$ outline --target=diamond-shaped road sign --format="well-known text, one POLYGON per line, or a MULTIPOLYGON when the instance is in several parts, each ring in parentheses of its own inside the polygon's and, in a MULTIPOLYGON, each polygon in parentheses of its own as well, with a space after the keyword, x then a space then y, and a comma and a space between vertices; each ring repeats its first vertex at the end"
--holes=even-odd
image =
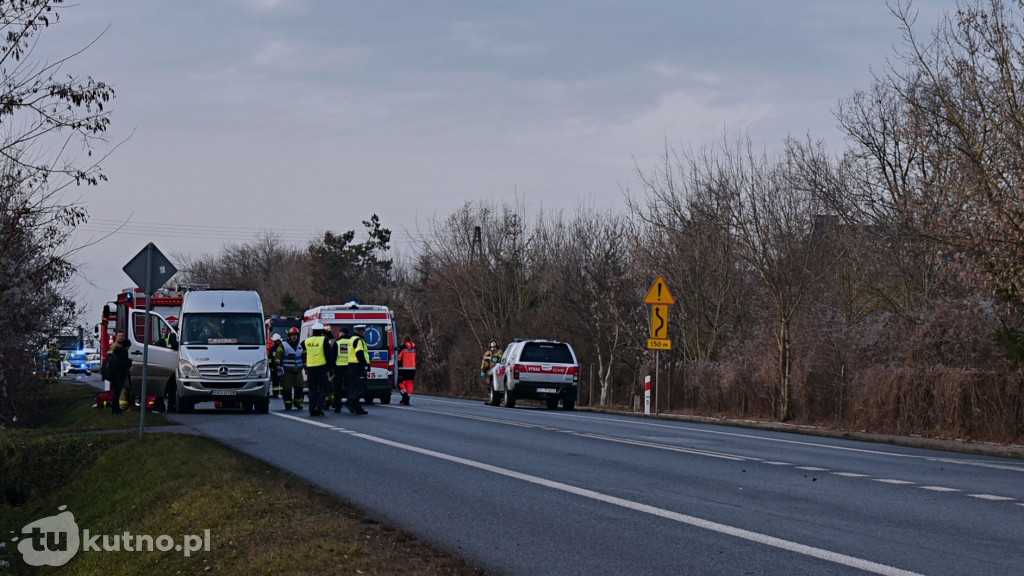
POLYGON ((130 261, 123 267, 124 271, 147 296, 151 296, 154 292, 163 286, 177 271, 173 265, 151 241, 130 261))

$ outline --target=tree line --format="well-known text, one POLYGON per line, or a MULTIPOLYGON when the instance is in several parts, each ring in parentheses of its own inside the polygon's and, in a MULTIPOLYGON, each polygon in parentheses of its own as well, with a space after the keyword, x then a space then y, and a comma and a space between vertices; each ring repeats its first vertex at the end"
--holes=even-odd
POLYGON ((478 374, 480 354, 490 338, 545 337, 572 342, 582 362, 580 404, 630 406, 655 367, 647 343, 650 317, 641 299, 659 274, 666 279, 678 303, 670 308, 671 350, 660 353, 659 410, 719 416, 751 417, 889 432, 1014 441, 1024 428, 1021 360, 1024 356, 1024 302, 1021 265, 1024 248, 1024 100, 1024 4, 977 0, 944 15, 937 27, 920 34, 910 2, 889 5, 904 40, 870 84, 838 101, 834 115, 847 140, 844 150, 832 151, 810 136, 787 138, 776 150, 761 149, 746 135, 729 136, 689 150, 667 146, 656 167, 636 166, 635 187, 623 189, 625 207, 613 211, 581 205, 571 213, 530 211, 524 199, 471 202, 417 230, 411 255, 395 258, 388 229, 372 214, 360 234, 328 232, 307 246, 288 246, 271 232, 261 232, 251 243, 227 246, 219 255, 182 258, 182 281, 260 290, 268 314, 297 315, 311 305, 356 300, 395 308, 400 328, 418 341, 421 385, 426 391, 484 397, 478 374))

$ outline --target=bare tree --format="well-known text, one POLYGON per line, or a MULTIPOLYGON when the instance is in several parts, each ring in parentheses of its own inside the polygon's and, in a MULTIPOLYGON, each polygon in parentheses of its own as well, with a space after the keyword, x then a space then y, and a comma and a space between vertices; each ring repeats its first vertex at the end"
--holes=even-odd
POLYGON ((73 231, 87 216, 83 207, 65 199, 71 185, 94 185, 105 180, 97 159, 90 156, 102 142, 110 121, 104 106, 115 96, 112 87, 88 77, 74 76, 64 71, 76 54, 52 62, 36 59, 33 54, 42 32, 59 21, 56 9, 61 0, 27 0, 15 2, 0 2, 0 71, 4 78, 0 93, 0 310, 0 324, 6 328, 0 339, 0 418, 12 423, 22 409, 22 392, 31 385, 29 376, 36 354, 48 337, 78 314, 67 285, 73 273, 74 250, 68 246, 73 231))
MULTIPOLYGON (((643 332, 644 320, 638 294, 644 290, 636 262, 636 233, 634 225, 625 215, 610 211, 603 212, 580 208, 571 222, 557 228, 558 233, 551 247, 559 256, 556 266, 558 290, 553 291, 554 308, 573 334, 585 335, 587 346, 596 360, 600 387, 600 404, 608 404, 615 366, 627 350, 643 353, 637 339, 643 332)), ((584 348, 576 342, 577 350, 584 348)))
POLYGON ((908 121, 893 127, 892 132, 904 134, 914 130, 913 153, 920 157, 920 164, 932 169, 914 174, 923 199, 915 208, 929 236, 942 243, 945 253, 954 255, 980 281, 1018 306, 1024 303, 1024 207, 1019 200, 1024 174, 1024 32, 1020 24, 1024 12, 1024 5, 1017 1, 1009 7, 1001 0, 958 3, 957 11, 946 14, 928 39, 921 39, 914 30, 916 15, 908 1, 890 6, 903 32, 904 46, 895 56, 907 69, 891 68, 877 81, 896 94, 908 121))
POLYGON ((682 346, 678 348, 685 361, 714 360, 739 317, 744 314, 742 273, 731 228, 728 194, 715 184, 714 172, 717 160, 708 152, 680 154, 666 150, 661 167, 649 175, 637 170, 644 192, 643 202, 627 196, 628 207, 647 226, 638 245, 646 247, 648 267, 664 275, 679 295, 671 313, 677 320, 682 346))
POLYGON ((713 183, 730 196, 731 222, 737 243, 737 253, 761 279, 776 326, 779 386, 777 416, 784 421, 790 419, 793 362, 792 343, 792 321, 805 300, 831 267, 833 254, 829 243, 819 241, 821 219, 816 216, 827 214, 827 202, 831 192, 800 168, 807 165, 806 154, 824 154, 822 147, 806 147, 793 140, 787 140, 786 151, 776 156, 755 153, 747 139, 738 143, 735 148, 722 148, 713 183))
POLYGON ((260 293, 267 314, 297 315, 313 304, 316 298, 309 286, 309 269, 308 256, 304 250, 286 245, 279 234, 261 230, 250 244, 232 244, 225 246, 219 255, 207 255, 195 258, 184 255, 176 256, 181 263, 181 272, 175 277, 178 282, 205 284, 212 287, 255 290, 260 293))

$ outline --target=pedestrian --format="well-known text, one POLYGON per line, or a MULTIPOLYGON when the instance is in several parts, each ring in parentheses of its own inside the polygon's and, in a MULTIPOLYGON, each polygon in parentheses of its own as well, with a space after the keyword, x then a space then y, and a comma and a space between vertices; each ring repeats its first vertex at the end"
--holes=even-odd
POLYGON ((342 405, 342 398, 348 398, 349 388, 348 384, 349 380, 348 370, 349 362, 349 348, 351 341, 349 334, 349 330, 347 326, 340 326, 336 340, 337 354, 333 379, 333 409, 335 413, 340 413, 342 405))
POLYGON ((324 416, 323 407, 323 398, 327 391, 330 381, 330 372, 336 361, 336 349, 333 341, 327 333, 326 327, 318 322, 312 326, 313 334, 303 341, 303 364, 305 368, 309 390, 309 413, 311 417, 324 416))
POLYGON ((402 396, 400 403, 402 405, 410 405, 410 398, 413 393, 416 368, 416 347, 410 336, 406 334, 403 345, 397 356, 397 361, 399 380, 399 389, 402 396))
POLYGON ((126 387, 130 374, 132 363, 129 353, 130 343, 127 339, 126 334, 122 329, 116 332, 114 344, 108 352, 113 358, 111 365, 111 389, 112 393, 111 410, 113 415, 119 415, 123 413, 121 406, 121 397, 126 387))
POLYGON ((282 387, 282 378, 284 371, 282 364, 284 353, 283 343, 280 334, 274 333, 271 337, 271 346, 268 352, 268 363, 271 377, 272 395, 275 399, 281 395, 282 387))
POLYGON ((367 374, 370 370, 370 364, 367 346, 364 339, 366 325, 357 325, 353 328, 355 335, 350 338, 349 348, 349 360, 347 386, 346 407, 351 413, 364 416, 367 412, 361 405, 360 400, 366 391, 366 382, 367 374))
POLYGON ((282 390, 281 394, 285 411, 293 409, 301 410, 303 406, 301 402, 303 397, 303 363, 304 351, 299 339, 299 328, 294 327, 287 329, 287 340, 281 343, 281 349, 282 353, 280 366, 282 370, 281 381, 282 390))

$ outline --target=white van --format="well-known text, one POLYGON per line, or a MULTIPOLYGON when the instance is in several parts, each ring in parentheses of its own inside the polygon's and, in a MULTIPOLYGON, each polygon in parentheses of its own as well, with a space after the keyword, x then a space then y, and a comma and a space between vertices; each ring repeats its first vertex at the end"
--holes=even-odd
POLYGON ((179 358, 176 376, 175 407, 178 412, 190 412, 198 402, 219 401, 238 403, 249 412, 269 413, 270 377, 267 359, 265 329, 262 302, 255 291, 227 290, 209 290, 186 292, 181 308, 178 333, 179 343, 179 358))

